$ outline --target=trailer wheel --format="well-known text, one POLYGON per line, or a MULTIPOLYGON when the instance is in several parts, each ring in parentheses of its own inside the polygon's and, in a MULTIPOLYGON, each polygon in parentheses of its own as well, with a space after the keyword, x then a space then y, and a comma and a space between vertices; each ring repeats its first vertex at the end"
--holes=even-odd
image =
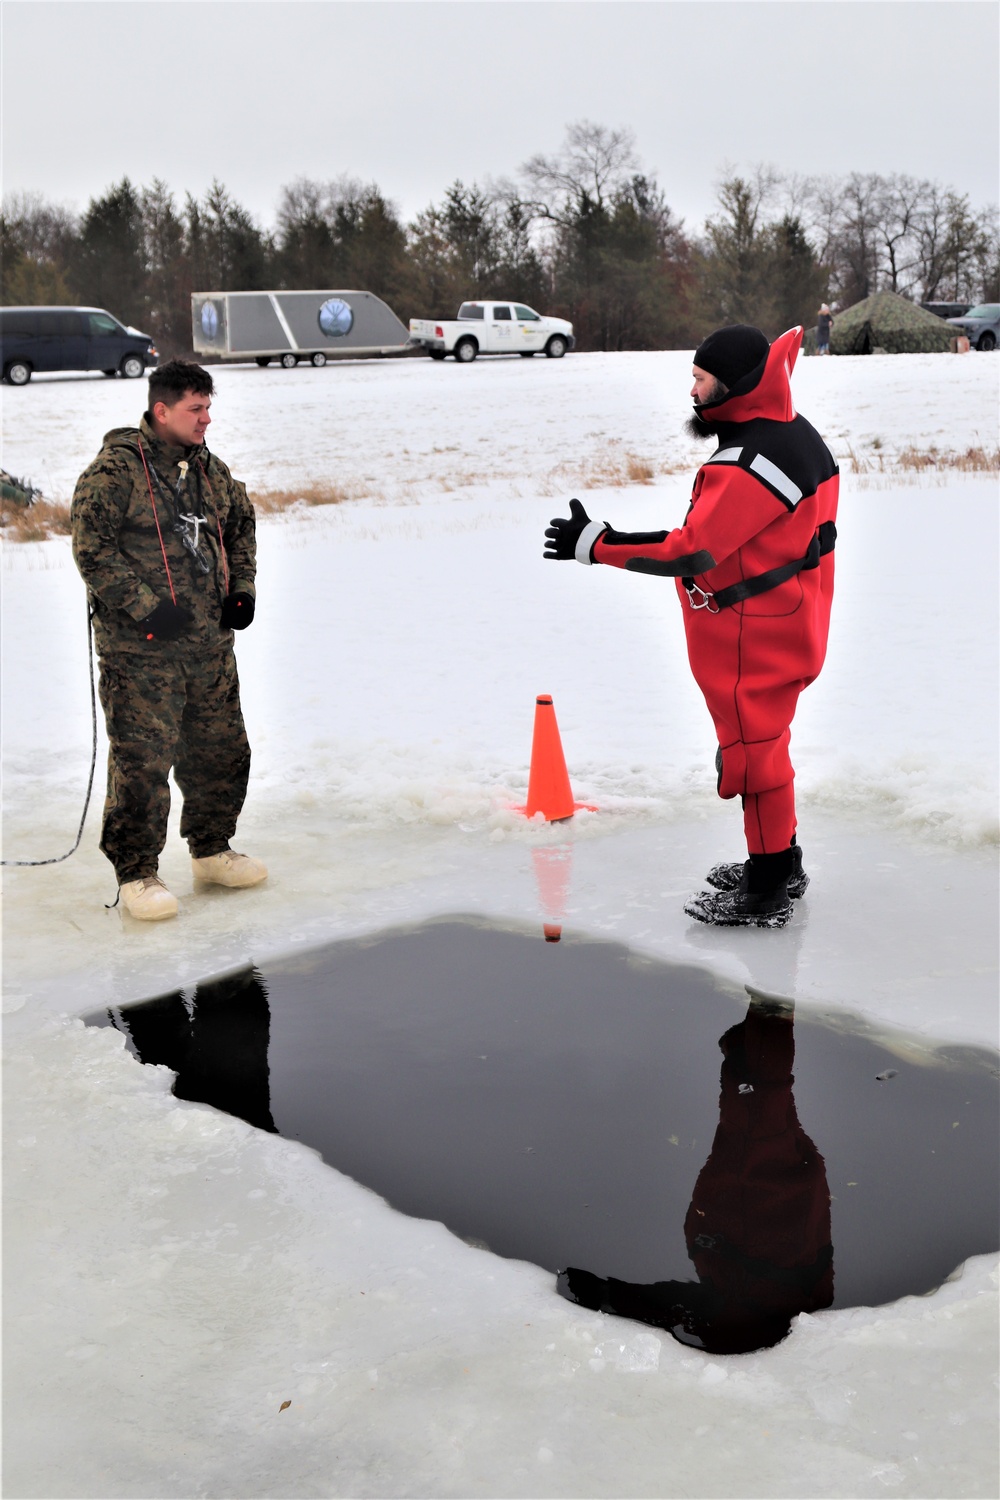
POLYGON ((558 359, 564 357, 567 347, 566 339, 558 335, 553 335, 549 340, 546 346, 545 351, 547 357, 558 359))
POLYGON ((478 346, 474 338, 464 337, 455 345, 454 356, 457 361, 463 363, 471 363, 477 358, 478 346))
POLYGON ((125 355, 121 362, 120 369, 123 377, 130 379, 140 378, 143 374, 145 367, 143 359, 135 354, 125 355))
POLYGON ((431 349, 427 351, 431 359, 438 361, 442 361, 445 359, 446 355, 445 351, 436 349, 431 349))
POLYGON ((533 358, 536 351, 525 351, 521 350, 523 351, 519 351, 521 358, 533 358))
POLYGON ((311 357, 311 364, 318 369, 324 367, 327 362, 327 356, 322 351, 316 351, 311 357))
POLYGON ((4 379, 10 384, 16 386, 25 386, 30 380, 32 371, 29 362, 22 360, 14 360, 8 365, 4 374, 4 379))
POLYGON ((283 368, 288 369, 294 368, 297 364, 298 360, 294 353, 289 352, 282 355, 280 362, 283 368))
POLYGON ((269 357, 263 356, 257 356, 255 359, 255 363, 262 368, 267 367, 270 363, 269 357))
POLYGON ((118 373, 116 369, 112 368, 103 370, 103 375, 107 378, 115 378, 118 373))

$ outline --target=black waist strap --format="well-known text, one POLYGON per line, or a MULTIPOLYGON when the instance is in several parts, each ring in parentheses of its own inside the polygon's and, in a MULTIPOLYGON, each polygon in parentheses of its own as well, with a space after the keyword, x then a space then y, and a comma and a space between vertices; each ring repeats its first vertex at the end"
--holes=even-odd
MULTIPOLYGON (((801 558, 787 564, 776 567, 754 577, 740 581, 711 595, 714 610, 725 608, 760 595, 777 587, 803 571, 818 567, 821 557, 834 549, 837 534, 834 522, 828 521, 821 524, 814 535, 806 554, 801 558)), ((693 578, 685 577, 681 581, 690 594, 697 589, 693 578)))

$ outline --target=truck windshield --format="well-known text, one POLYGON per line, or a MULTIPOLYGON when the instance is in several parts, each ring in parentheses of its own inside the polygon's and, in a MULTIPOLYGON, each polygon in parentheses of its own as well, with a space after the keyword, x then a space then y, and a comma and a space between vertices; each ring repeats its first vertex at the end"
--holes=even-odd
POLYGON ((458 319, 473 319, 484 320, 485 312, 483 305, 475 303, 464 303, 459 307, 458 319))

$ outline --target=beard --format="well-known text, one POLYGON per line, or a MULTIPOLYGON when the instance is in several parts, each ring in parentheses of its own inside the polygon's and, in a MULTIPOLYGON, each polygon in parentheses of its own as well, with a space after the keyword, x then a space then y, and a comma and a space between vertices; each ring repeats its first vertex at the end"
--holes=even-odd
POLYGON ((686 430, 690 436, 703 440, 718 436, 716 429, 700 415, 700 411, 707 406, 721 403, 728 394, 728 388, 716 377, 713 384, 704 401, 695 406, 694 414, 689 418, 686 424, 686 430))
POLYGON ((702 418, 697 411, 685 422, 685 430, 691 436, 700 440, 715 439, 718 435, 716 429, 702 418))

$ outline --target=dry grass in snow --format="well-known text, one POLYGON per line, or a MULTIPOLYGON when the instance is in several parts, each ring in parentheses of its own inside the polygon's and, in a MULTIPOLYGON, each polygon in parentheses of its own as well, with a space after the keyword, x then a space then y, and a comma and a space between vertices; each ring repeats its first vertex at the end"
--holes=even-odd
POLYGON ((34 542, 43 541, 53 536, 70 534, 69 506, 40 499, 29 507, 18 505, 11 501, 0 501, 0 526, 4 540, 16 542, 34 542))
POLYGON ((997 473, 1000 469, 1000 447, 971 446, 963 451, 940 450, 934 445, 924 449, 909 445, 896 454, 874 447, 870 454, 860 454, 848 443, 846 468, 850 472, 863 475, 922 473, 941 471, 954 471, 972 473, 997 473))

